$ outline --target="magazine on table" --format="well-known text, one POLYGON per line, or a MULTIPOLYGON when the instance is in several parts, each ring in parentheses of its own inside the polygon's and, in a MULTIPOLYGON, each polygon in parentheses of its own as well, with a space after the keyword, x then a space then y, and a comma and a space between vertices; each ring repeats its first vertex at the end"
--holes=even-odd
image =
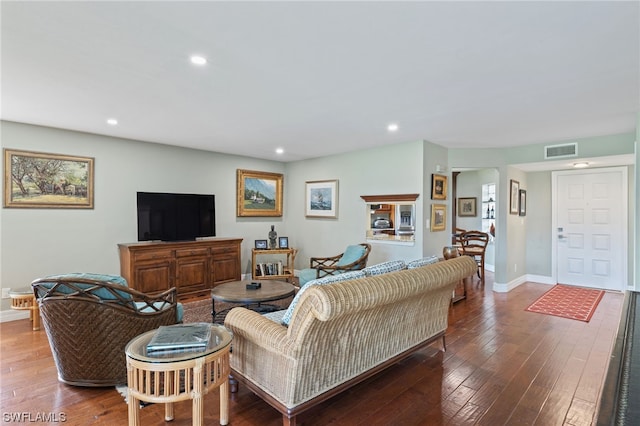
POLYGON ((211 335, 211 325, 207 323, 195 323, 182 325, 162 326, 160 327, 147 345, 147 353, 149 355, 160 352, 173 352, 171 353, 205 350, 208 345, 211 335))

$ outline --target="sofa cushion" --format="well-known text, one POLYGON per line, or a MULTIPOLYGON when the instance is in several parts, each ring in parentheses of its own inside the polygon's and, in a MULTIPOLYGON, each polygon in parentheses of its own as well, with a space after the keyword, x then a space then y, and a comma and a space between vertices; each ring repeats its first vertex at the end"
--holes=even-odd
POLYGON ((282 320, 287 310, 283 309, 284 310, 281 310, 270 312, 263 314, 264 317, 269 319, 279 324, 282 324, 282 320))
POLYGON ((298 275, 298 279, 301 286, 309 282, 309 281, 317 279, 317 269, 315 268, 307 268, 300 270, 298 275))
POLYGON ((381 275, 387 273, 401 270, 406 269, 406 263, 402 260, 394 260, 370 266, 362 269, 366 276, 372 276, 381 275))
POLYGON ((429 264, 437 263, 439 260, 438 256, 432 255, 434 256, 425 257, 421 259, 414 260, 408 263, 407 265, 407 269, 411 269, 420 267, 425 266, 429 264))
POLYGON ((282 325, 288 326, 292 316, 295 307, 305 290, 313 285, 323 285, 354 279, 365 277, 364 271, 358 270, 360 271, 351 271, 336 275, 331 275, 327 276, 307 282, 298 292, 287 309, 282 318, 282 325))
POLYGON ((364 255, 366 248, 361 245, 349 245, 346 249, 340 259, 336 262, 336 266, 343 266, 348 265, 359 260, 364 255))

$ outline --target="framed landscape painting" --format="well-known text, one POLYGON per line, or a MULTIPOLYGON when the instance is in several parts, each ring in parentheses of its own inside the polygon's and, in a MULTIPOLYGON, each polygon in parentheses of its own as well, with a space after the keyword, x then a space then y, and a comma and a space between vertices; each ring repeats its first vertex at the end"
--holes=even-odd
POLYGON ((4 207, 13 208, 54 208, 77 209, 94 209, 94 158, 4 149, 5 166, 4 189, 4 207))
POLYGON ((305 217, 333 218, 337 218, 338 196, 338 180, 327 180, 325 181, 306 181, 306 198, 305 217))
POLYGON ((282 216, 283 194, 283 175, 276 173, 254 171, 237 169, 237 217, 259 217, 282 216))

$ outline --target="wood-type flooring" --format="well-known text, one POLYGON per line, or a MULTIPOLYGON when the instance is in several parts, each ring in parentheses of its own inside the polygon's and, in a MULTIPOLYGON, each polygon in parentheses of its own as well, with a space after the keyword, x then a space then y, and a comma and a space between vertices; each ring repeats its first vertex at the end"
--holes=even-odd
MULTIPOLYGON (((487 273, 485 289, 480 288, 476 280, 469 290, 468 298, 452 306, 446 338, 447 351, 443 352, 437 342, 342 394, 300 415, 297 423, 311 426, 380 425, 592 425, 596 417, 600 395, 619 321, 623 302, 623 293, 607 292, 589 323, 529 312, 524 309, 551 287, 543 284, 525 283, 507 293, 492 292, 493 274, 487 273)), ((115 388, 80 388, 59 383, 45 331, 32 331, 29 319, 0 323, 0 408, 3 424, 15 423, 20 416, 25 424, 55 424, 63 419, 66 425, 127 425, 127 406, 115 388)), ((230 424, 234 426, 257 425, 261 426, 282 425, 281 415, 242 386, 230 401, 230 424)), ((141 410, 141 425, 164 425, 164 408, 160 405, 149 405, 141 410)), ((205 396, 205 424, 218 425, 219 401, 217 391, 205 396)), ((178 426, 191 424, 191 401, 175 403, 175 420, 165 424, 178 426)))

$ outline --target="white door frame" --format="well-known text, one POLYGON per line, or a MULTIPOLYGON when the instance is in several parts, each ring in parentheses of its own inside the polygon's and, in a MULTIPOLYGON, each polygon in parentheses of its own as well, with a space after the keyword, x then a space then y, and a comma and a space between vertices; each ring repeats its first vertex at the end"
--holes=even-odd
MULTIPOLYGON (((628 191, 628 167, 618 167, 596 168, 589 171, 589 174, 607 173, 620 171, 622 174, 622 194, 625 195, 621 201, 622 205, 623 224, 624 228, 622 234, 623 241, 622 242, 623 253, 622 266, 622 285, 620 291, 630 290, 628 278, 628 234, 629 230, 628 213, 629 192, 628 191)), ((558 251, 557 247, 558 241, 557 234, 557 182, 558 176, 576 174, 585 174, 585 170, 565 170, 561 171, 552 171, 552 226, 551 230, 552 248, 552 280, 556 283, 558 282, 557 259, 557 255, 558 251)))

